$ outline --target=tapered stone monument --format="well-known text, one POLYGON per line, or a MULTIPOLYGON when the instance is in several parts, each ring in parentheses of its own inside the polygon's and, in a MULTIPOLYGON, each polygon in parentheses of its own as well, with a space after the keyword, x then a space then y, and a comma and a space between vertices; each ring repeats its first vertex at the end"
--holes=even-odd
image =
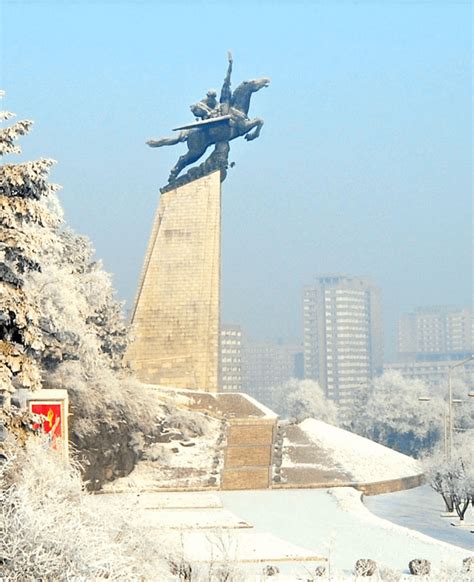
POLYGON ((132 318, 133 341, 127 353, 127 358, 140 380, 147 383, 212 391, 218 391, 218 367, 220 295, 220 274, 221 194, 220 171, 218 170, 162 194, 152 230, 132 318))
POLYGON ((178 133, 171 137, 147 141, 154 148, 186 142, 188 150, 178 161, 171 171, 167 185, 161 188, 161 197, 148 246, 132 317, 133 340, 126 353, 126 360, 142 382, 212 392, 218 391, 220 293, 221 183, 226 177, 231 140, 243 135, 248 142, 259 136, 263 123, 261 119, 247 117, 252 94, 267 86, 271 80, 264 78, 242 82, 232 93, 231 88, 232 58, 229 52, 229 63, 219 100, 215 91, 209 90, 205 98, 190 107, 196 121, 177 128, 178 133), (213 145, 214 149, 205 161, 181 175, 184 168, 198 160, 213 145))

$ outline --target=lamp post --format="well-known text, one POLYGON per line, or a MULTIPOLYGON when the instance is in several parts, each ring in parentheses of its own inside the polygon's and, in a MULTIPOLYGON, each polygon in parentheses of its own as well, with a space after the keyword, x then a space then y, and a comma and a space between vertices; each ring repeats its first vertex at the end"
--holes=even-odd
MULTIPOLYGON (((448 456, 448 412, 449 411, 445 410, 442 416, 443 420, 443 447, 444 455, 447 460, 448 456)), ((432 397, 427 396, 422 396, 418 397, 418 402, 430 402, 432 397)), ((452 399, 452 403, 454 404, 463 402, 461 399, 452 399)))
POLYGON ((474 359, 473 354, 470 357, 450 367, 448 371, 448 428, 447 455, 447 460, 450 461, 451 460, 453 439, 453 411, 452 406, 453 402, 452 393, 452 385, 451 376, 454 369, 459 367, 474 359))

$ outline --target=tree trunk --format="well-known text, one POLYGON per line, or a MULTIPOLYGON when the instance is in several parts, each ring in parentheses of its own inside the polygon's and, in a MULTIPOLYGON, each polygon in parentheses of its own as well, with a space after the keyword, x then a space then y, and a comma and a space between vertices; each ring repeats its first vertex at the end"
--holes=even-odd
POLYGON ((461 521, 465 520, 464 519, 464 516, 468 507, 470 502, 469 498, 463 500, 463 499, 456 497, 458 496, 453 496, 454 505, 457 513, 461 521))
POLYGON ((452 513, 454 512, 454 505, 453 500, 451 496, 443 493, 441 493, 441 495, 444 501, 446 509, 447 512, 452 513))

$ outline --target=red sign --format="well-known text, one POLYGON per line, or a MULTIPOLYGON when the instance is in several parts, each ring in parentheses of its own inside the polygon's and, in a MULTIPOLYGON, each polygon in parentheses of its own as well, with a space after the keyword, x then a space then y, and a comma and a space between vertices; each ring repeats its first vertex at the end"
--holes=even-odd
POLYGON ((37 424, 33 427, 36 429, 42 427, 44 433, 51 433, 52 440, 62 437, 62 407, 60 403, 31 402, 30 405, 32 413, 42 416, 42 422, 37 424))

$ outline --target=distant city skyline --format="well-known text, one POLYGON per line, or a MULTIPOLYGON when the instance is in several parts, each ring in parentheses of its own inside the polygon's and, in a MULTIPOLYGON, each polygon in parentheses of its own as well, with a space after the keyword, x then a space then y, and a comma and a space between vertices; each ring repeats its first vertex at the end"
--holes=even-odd
POLYGON ((474 327, 474 320, 472 310, 467 308, 458 308, 442 306, 419 306, 410 312, 401 314, 399 321, 398 344, 398 351, 396 360, 385 364, 384 371, 397 371, 405 377, 413 380, 417 379, 425 382, 431 392, 437 390, 444 394, 448 381, 448 374, 454 373, 453 378, 460 380, 467 385, 467 391, 471 391, 474 387, 473 335, 474 327))
POLYGON ((427 355, 438 354, 461 354, 461 358, 473 352, 473 328, 474 322, 471 309, 465 308, 455 308, 451 306, 418 306, 411 313, 402 313, 399 320, 398 333, 398 353, 400 358, 412 354, 423 354, 427 355))
MULTIPOLYGON (((400 329, 401 321, 408 316, 416 314, 418 312, 424 312, 445 311, 457 314, 462 313, 465 317, 467 313, 472 319, 472 308, 467 305, 438 305, 412 305, 410 310, 397 313, 396 328, 396 334, 390 337, 388 343, 384 334, 383 338, 384 356, 383 361, 386 363, 391 362, 395 362, 399 356, 401 344, 400 329)), ((259 342, 291 344, 296 342, 303 341, 303 327, 301 327, 298 334, 293 337, 287 338, 280 336, 273 337, 267 336, 253 336, 243 329, 243 332, 248 336, 248 340, 252 342, 259 342)), ((463 344, 464 348, 460 351, 467 352, 472 351, 472 345, 473 338, 471 338, 471 348, 466 347, 467 344, 463 344)), ((304 315, 303 310, 303 306, 300 306, 301 315, 300 320, 304 315)), ((382 293, 381 302, 381 306, 383 311, 383 292, 381 288, 382 293)), ((344 276, 353 276, 348 274, 344 274, 344 276)), ((416 341, 415 336, 412 341, 416 341)))
POLYGON ((373 2, 264 3, 252 6, 250 18, 253 34, 244 33, 239 5, 211 2, 163 3, 86 2, 56 3, 6 2, 2 4, 2 87, 7 92, 3 107, 36 122, 31 135, 21 141, 25 159, 48 157, 57 159, 52 180, 61 184, 66 221, 80 233, 88 235, 115 282, 119 296, 132 305, 160 188, 181 150, 149 150, 144 141, 170 134, 171 128, 193 119, 188 106, 222 83, 228 48, 234 55, 233 87, 243 79, 269 75, 272 85, 255 96, 250 113, 266 120, 260 139, 254 142, 232 145, 230 160, 236 162, 223 187, 222 318, 240 323, 251 338, 262 341, 279 338, 287 342, 297 341, 301 330, 300 289, 316 273, 332 271, 357 274, 374 280, 382 291, 386 354, 395 353, 398 317, 418 305, 470 306, 472 296, 471 213, 471 7, 469 3, 373 2))

